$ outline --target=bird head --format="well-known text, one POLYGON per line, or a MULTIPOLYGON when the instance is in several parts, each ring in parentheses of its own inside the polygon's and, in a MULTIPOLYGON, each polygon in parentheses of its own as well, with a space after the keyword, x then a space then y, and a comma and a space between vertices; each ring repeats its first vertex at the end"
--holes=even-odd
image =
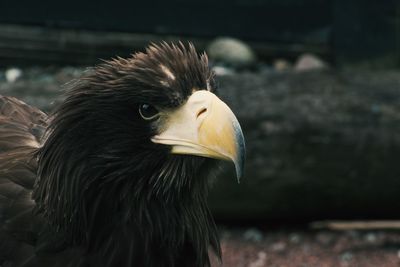
MULTIPOLYGON (((217 160, 228 160, 234 163, 238 178, 242 175, 245 154, 243 136, 239 123, 230 108, 216 96, 214 76, 208 65, 207 56, 198 54, 192 45, 162 43, 148 47, 145 52, 138 53, 129 58, 117 58, 103 63, 89 70, 71 86, 64 101, 51 117, 50 125, 38 153, 39 177, 34 194, 40 211, 58 228, 70 233, 74 240, 79 243, 93 232, 103 229, 101 225, 110 224, 112 220, 119 223, 156 225, 162 221, 172 229, 183 227, 187 233, 192 226, 175 226, 179 217, 186 216, 186 221, 202 221, 201 217, 189 219, 193 215, 181 215, 183 209, 204 218, 204 223, 208 225, 209 214, 206 203, 207 175, 217 160), (152 208, 157 214, 148 213, 152 208)), ((150 231, 153 236, 162 235, 155 225, 150 231)), ((217 243, 208 238, 206 243, 217 243)))

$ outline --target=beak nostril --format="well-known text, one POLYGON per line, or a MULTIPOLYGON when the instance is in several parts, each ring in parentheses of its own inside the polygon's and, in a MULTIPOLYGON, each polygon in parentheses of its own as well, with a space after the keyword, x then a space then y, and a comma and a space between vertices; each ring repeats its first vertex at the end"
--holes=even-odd
POLYGON ((197 118, 198 118, 207 111, 207 108, 202 108, 197 114, 197 118))

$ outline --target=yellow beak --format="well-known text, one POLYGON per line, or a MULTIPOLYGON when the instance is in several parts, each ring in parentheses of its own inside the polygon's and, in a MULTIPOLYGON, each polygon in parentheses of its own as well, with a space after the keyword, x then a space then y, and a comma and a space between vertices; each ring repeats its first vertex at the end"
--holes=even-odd
POLYGON ((235 116, 229 107, 215 95, 209 91, 201 90, 193 93, 185 104, 181 107, 174 111, 169 115, 162 132, 152 138, 153 142, 172 146, 171 152, 175 154, 187 154, 232 161, 235 165, 238 181, 241 177, 243 172, 245 157, 245 142, 241 128, 235 116))

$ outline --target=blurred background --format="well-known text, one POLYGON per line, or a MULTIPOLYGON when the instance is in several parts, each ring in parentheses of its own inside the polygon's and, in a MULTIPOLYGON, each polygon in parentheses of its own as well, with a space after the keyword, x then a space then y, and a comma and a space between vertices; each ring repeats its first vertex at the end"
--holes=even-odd
POLYGON ((247 142, 247 164, 241 184, 236 184, 232 166, 228 166, 216 182, 210 197, 210 205, 220 228, 224 257, 223 266, 297 266, 301 267, 340 266, 400 266, 400 2, 395 0, 376 1, 356 0, 229 0, 110 1, 88 2, 71 0, 67 1, 0 1, 0 94, 15 96, 48 112, 62 99, 62 92, 68 82, 79 77, 87 67, 116 56, 124 57, 141 50, 151 42, 183 40, 193 42, 199 51, 207 51, 218 80, 220 95, 232 108, 241 123, 247 142))

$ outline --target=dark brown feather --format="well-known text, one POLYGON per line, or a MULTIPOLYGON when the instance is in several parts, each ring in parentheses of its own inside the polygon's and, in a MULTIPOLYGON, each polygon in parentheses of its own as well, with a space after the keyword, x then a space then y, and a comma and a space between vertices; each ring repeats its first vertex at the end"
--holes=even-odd
POLYGON ((0 222, 1 226, 0 231, 0 264, 7 266, 8 259, 14 260, 18 263, 32 256, 34 252, 33 246, 36 236, 35 221, 32 215, 32 210, 34 206, 34 202, 31 197, 31 193, 36 179, 36 161, 33 157, 33 154, 40 144, 40 137, 43 133, 46 127, 46 123, 47 115, 42 112, 23 103, 15 98, 0 96, 0 222))
POLYGON ((208 170, 216 164, 213 160, 192 156, 171 155, 168 147, 152 143, 150 139, 156 132, 155 122, 143 121, 138 113, 138 106, 142 103, 149 103, 161 109, 173 109, 182 105, 195 90, 215 90, 213 75, 208 67, 207 56, 199 56, 192 45, 187 46, 162 43, 150 46, 145 53, 138 53, 127 59, 118 58, 104 63, 86 72, 67 93, 66 99, 52 115, 47 126, 45 114, 13 98, 1 97, 0 116, 0 220, 2 227, 0 233, 0 262, 7 266, 115 266, 124 267, 133 266, 166 267, 182 266, 199 267, 209 266, 208 250, 210 246, 219 256, 220 250, 216 228, 207 205, 208 170))

